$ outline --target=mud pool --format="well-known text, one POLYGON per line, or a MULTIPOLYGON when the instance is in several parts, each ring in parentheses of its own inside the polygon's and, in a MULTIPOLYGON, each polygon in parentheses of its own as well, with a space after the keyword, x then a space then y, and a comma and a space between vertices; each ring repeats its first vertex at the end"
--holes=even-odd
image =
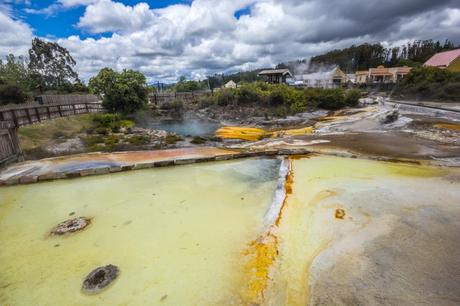
POLYGON ((380 305, 458 305, 460 296, 460 169, 315 155, 302 158, 280 159, 253 159, 145 170, 37 184, 0 188, 0 261, 2 265, 0 276, 0 304, 5 305, 115 305, 380 305), (81 290, 83 280, 94 268, 114 264, 119 268, 119 276, 107 289, 96 295, 86 295, 81 290), (82 231, 63 236, 49 236, 50 230, 63 221, 80 216, 91 218, 91 224, 82 231))

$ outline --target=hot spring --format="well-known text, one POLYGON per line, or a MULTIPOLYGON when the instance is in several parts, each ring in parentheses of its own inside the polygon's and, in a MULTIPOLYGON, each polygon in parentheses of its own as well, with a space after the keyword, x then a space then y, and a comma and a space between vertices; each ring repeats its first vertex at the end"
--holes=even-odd
POLYGON ((459 169, 324 156, 311 156, 304 158, 251 159, 143 170, 69 180, 0 188, 0 305, 319 305, 358 304, 441 305, 455 305, 460 298, 460 173, 459 169), (89 274, 97 280, 112 275, 115 280, 97 292, 85 290, 92 282, 85 279, 89 274), (62 229, 76 230, 63 234, 62 229))

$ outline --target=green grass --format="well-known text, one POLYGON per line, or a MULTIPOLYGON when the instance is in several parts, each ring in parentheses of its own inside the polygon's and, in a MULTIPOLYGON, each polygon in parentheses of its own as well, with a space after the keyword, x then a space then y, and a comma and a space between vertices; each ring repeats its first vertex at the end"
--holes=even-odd
POLYGON ((92 127, 94 114, 86 114, 83 115, 54 119, 40 123, 19 128, 18 134, 22 150, 26 151, 35 150, 38 148, 54 143, 60 138, 71 138, 80 133, 92 127))

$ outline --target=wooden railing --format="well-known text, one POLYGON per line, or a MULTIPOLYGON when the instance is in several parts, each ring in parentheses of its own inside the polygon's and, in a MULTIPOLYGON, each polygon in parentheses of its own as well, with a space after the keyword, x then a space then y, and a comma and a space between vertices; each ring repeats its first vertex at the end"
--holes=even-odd
POLYGON ((49 96, 40 103, 36 102, 16 105, 9 105, 0 107, 0 121, 10 121, 16 127, 18 127, 56 118, 88 113, 103 112, 102 102, 96 100, 92 97, 82 96, 76 96, 76 98, 69 98, 69 101, 66 101, 65 95, 58 98, 51 98, 49 96))
POLYGON ((18 136, 17 132, 19 127, 48 120, 55 118, 90 113, 103 112, 104 110, 101 103, 96 96, 88 95, 76 95, 72 96, 66 95, 57 95, 55 96, 43 96, 39 97, 38 102, 33 102, 21 104, 12 104, 0 107, 0 166, 4 165, 8 163, 17 161, 22 159, 22 153, 20 148, 18 136))
POLYGON ((12 122, 8 122, 0 121, 0 166, 11 162, 15 162, 22 159, 22 153, 19 144, 17 133, 17 129, 12 122))
POLYGON ((160 106, 163 104, 172 102, 176 100, 179 100, 184 102, 185 103, 191 103, 195 101, 200 97, 207 94, 210 94, 210 91, 196 91, 194 92, 180 92, 160 93, 156 93, 149 96, 149 100, 151 104, 158 106, 160 106))

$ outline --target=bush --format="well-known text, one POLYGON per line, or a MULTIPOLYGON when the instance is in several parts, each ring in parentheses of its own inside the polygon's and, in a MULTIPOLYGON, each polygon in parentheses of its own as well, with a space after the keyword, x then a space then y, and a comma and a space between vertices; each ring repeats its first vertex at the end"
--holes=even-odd
POLYGON ((134 126, 134 122, 129 120, 123 120, 119 114, 98 114, 93 116, 93 121, 96 127, 95 129, 96 133, 101 134, 108 134, 110 130, 115 133, 120 131, 121 128, 131 128, 134 126))
POLYGON ((129 137, 127 140, 130 144, 135 145, 145 145, 150 143, 150 137, 147 135, 134 135, 136 136, 129 137))
POLYGON ((430 67, 419 67, 414 69, 400 82, 399 82, 395 90, 395 94, 424 99, 447 100, 452 101, 456 101, 460 100, 460 91, 459 87, 460 81, 460 73, 453 72, 446 69, 441 69, 430 67))
POLYGON ((208 141, 204 138, 199 136, 194 136, 191 142, 191 143, 196 145, 200 145, 205 143, 208 141))
POLYGON ((198 103, 198 108, 202 109, 205 108, 209 107, 217 103, 215 97, 216 96, 207 95, 199 98, 198 103))
POLYGON ((171 102, 167 102, 162 104, 161 107, 161 109, 165 110, 169 110, 180 113, 181 112, 185 109, 185 106, 183 101, 179 99, 176 99, 171 102))
POLYGON ((175 134, 168 134, 165 139, 165 143, 169 145, 172 145, 177 143, 178 142, 184 140, 179 136, 178 136, 175 134))
POLYGON ((345 102, 347 106, 352 106, 350 107, 356 106, 359 104, 359 100, 362 96, 361 91, 358 89, 352 89, 348 91, 347 92, 345 96, 345 102))
POLYGON ((3 84, 4 85, 0 85, 0 104, 5 105, 11 103, 23 103, 28 99, 28 95, 18 86, 17 85, 3 84))
POLYGON ((238 104, 247 104, 260 102, 260 96, 254 89, 249 87, 250 86, 243 86, 238 89, 237 88, 236 99, 238 104))
POLYGON ((235 95, 234 90, 230 89, 224 89, 217 93, 217 104, 220 106, 226 106, 234 103, 235 101, 235 95))
POLYGON ((318 92, 318 106, 325 109, 330 110, 336 110, 342 108, 346 106, 345 98, 343 89, 323 89, 318 92))

